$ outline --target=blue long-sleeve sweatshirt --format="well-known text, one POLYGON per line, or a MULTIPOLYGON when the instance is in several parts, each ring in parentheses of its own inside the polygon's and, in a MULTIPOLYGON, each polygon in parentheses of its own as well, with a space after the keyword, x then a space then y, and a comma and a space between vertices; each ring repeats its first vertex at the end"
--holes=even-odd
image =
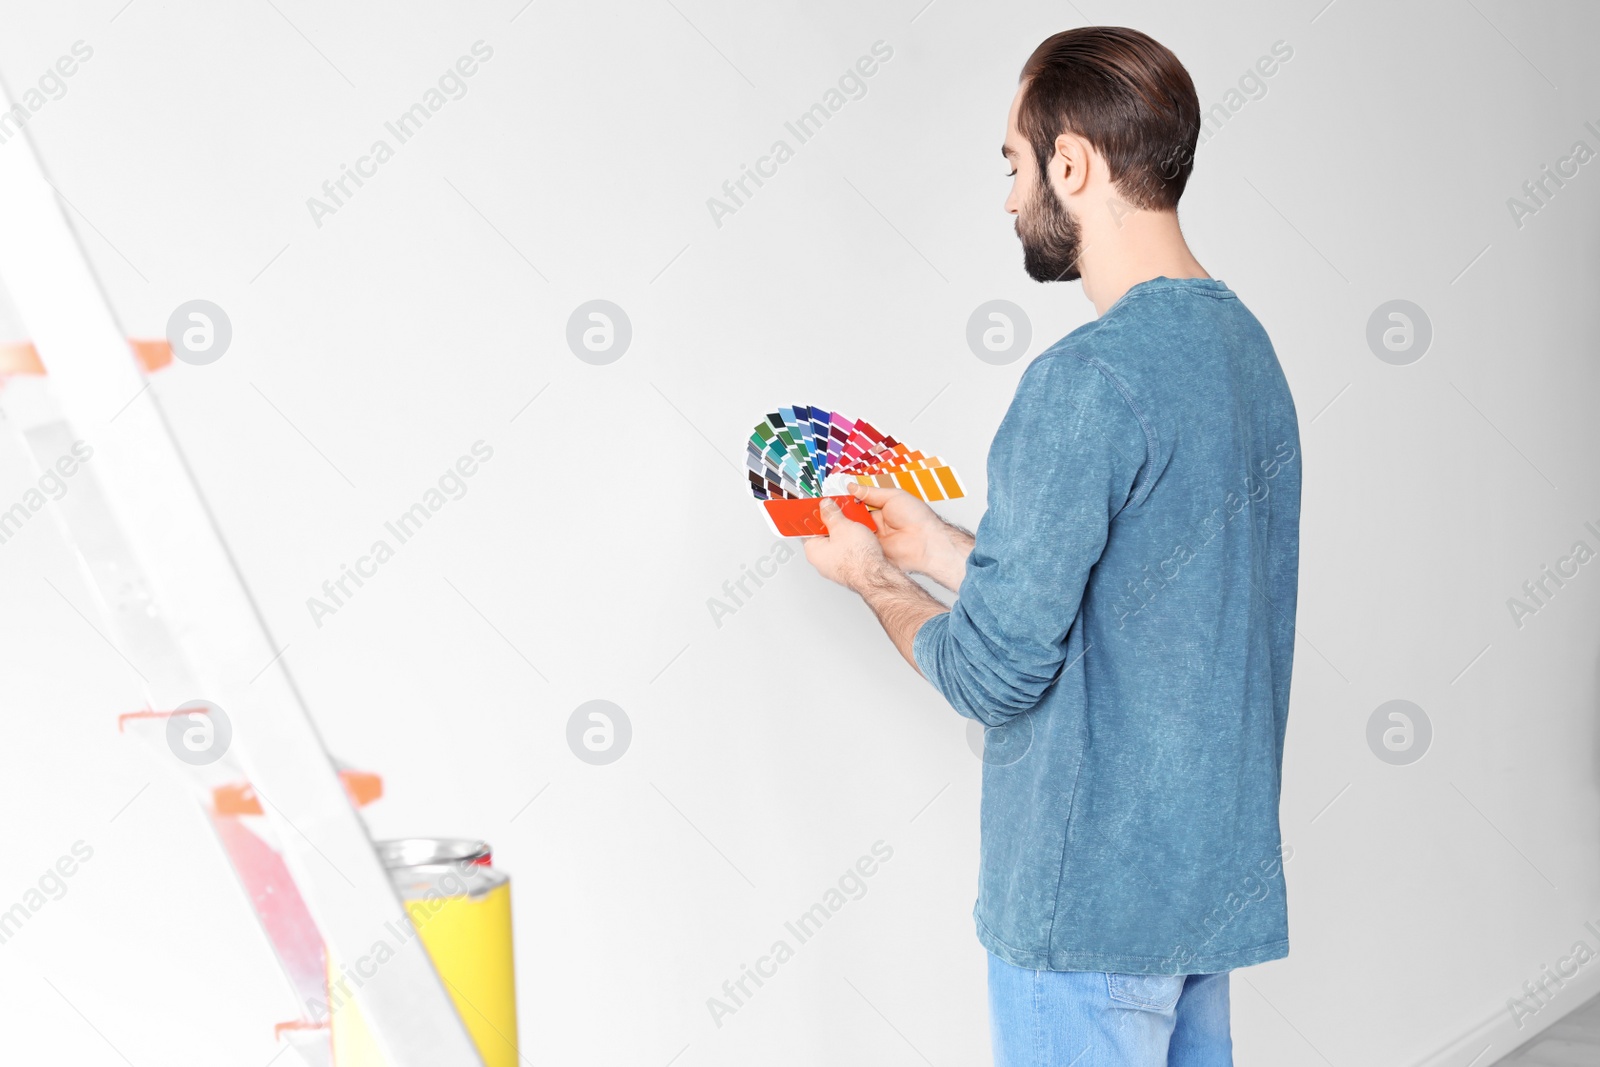
POLYGON ((1029 364, 990 449, 988 504, 953 609, 924 623, 914 638, 915 662, 957 712, 986 724, 979 888, 974 914, 980 942, 1007 962, 1036 969, 1179 974, 1223 971, 1281 957, 1289 952, 1278 804, 1294 642, 1301 459, 1294 403, 1271 343, 1258 321, 1220 280, 1158 278, 1135 285, 1102 316, 1072 332, 1029 364))

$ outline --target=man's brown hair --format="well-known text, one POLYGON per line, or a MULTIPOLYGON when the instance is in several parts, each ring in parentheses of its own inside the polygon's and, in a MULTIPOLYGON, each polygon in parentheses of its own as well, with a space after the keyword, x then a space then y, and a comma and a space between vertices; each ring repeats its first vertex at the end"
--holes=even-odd
POLYGON ((1043 174, 1055 152, 1056 137, 1068 131, 1084 138, 1107 160, 1110 180, 1135 207, 1148 210, 1175 210, 1191 171, 1200 124, 1198 98, 1189 74, 1170 50, 1140 31, 1121 27, 1082 27, 1053 35, 1038 46, 1022 69, 1020 81, 1026 85, 1018 114, 1018 129, 1032 146, 1043 174))

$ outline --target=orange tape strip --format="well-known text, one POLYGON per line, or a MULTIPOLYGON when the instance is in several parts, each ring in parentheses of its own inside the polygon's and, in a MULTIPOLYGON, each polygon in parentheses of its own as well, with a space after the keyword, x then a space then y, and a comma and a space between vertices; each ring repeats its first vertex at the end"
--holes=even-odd
MULTIPOLYGON (((247 781, 215 787, 213 791, 213 805, 218 815, 261 815, 263 811, 259 798, 247 781)), ((352 804, 359 808, 381 798, 383 790, 381 777, 375 773, 345 769, 338 772, 346 793, 352 804)))
MULTIPOLYGON (((44 375, 46 371, 35 346, 31 341, 0 343, 0 376, 13 375, 44 375)), ((128 343, 136 359, 147 373, 156 371, 170 365, 173 358, 169 342, 164 339, 130 339, 128 343)))

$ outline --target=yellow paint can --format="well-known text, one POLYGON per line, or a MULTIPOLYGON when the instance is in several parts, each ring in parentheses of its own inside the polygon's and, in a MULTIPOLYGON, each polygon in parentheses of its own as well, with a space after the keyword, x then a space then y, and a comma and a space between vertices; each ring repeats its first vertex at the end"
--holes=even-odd
MULTIPOLYGON (((409 916, 486 1067, 512 1067, 519 1063, 509 876, 488 866, 485 856, 394 866, 401 857, 383 841, 378 847, 391 866, 391 874, 409 916)), ((361 1016, 359 1003, 337 992, 349 988, 352 979, 329 952, 328 975, 332 1053, 335 1067, 389 1067, 361 1016)), ((427 858, 414 838, 400 851, 406 859, 427 858)))

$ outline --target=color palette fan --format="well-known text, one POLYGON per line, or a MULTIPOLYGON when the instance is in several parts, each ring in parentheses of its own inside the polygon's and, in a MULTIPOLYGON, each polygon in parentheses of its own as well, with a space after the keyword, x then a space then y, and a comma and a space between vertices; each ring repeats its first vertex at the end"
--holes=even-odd
POLYGON ((936 456, 926 456, 865 422, 814 406, 798 405, 777 408, 756 425, 747 445, 747 474, 754 497, 762 501, 770 524, 779 536, 807 536, 827 533, 819 511, 822 498, 835 499, 847 517, 877 530, 867 506, 847 493, 849 483, 902 489, 928 502, 964 497, 965 491, 955 471, 936 456))

